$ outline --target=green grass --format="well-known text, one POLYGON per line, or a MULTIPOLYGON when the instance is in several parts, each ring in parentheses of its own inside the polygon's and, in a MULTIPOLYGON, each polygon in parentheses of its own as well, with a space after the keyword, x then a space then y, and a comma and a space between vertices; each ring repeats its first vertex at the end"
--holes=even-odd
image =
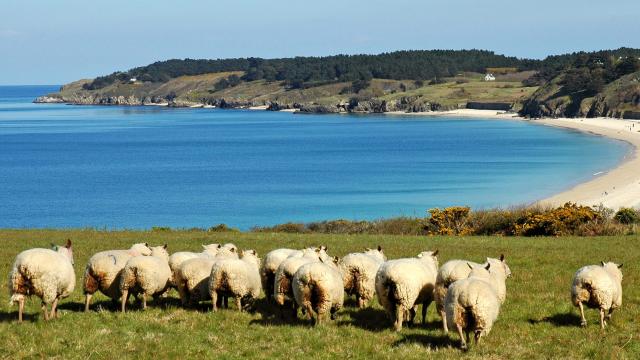
MULTIPOLYGON (((8 307, 8 296, 0 304, 0 358, 44 357, 71 358, 231 358, 250 357, 273 358, 448 358, 621 358, 636 359, 640 357, 640 279, 640 238, 636 236, 599 238, 408 237, 375 235, 309 235, 254 233, 211 233, 182 231, 160 232, 102 231, 0 230, 0 273, 7 275, 14 258, 20 251, 34 247, 46 247, 50 242, 61 243, 68 237, 73 239, 78 280, 76 290, 71 297, 62 302, 60 319, 44 323, 39 312, 39 299, 34 298, 27 302, 25 323, 16 324, 17 307, 8 307), (403 329, 399 334, 390 330, 391 324, 377 304, 363 311, 353 309, 353 299, 349 299, 337 320, 318 328, 311 327, 305 321, 285 322, 278 320, 273 309, 261 300, 255 313, 237 313, 234 308, 211 314, 204 305, 198 310, 179 308, 176 293, 172 292, 162 305, 152 304, 146 312, 134 309, 126 314, 119 314, 102 295, 94 297, 94 311, 87 314, 81 312, 83 299, 80 281, 84 265, 91 254, 104 249, 125 248, 140 240, 155 244, 168 243, 170 251, 199 249, 201 243, 233 242, 242 248, 254 248, 262 255, 274 248, 327 244, 331 255, 341 255, 381 244, 389 258, 414 255, 424 249, 440 249, 441 263, 453 258, 464 258, 481 262, 484 257, 505 254, 514 276, 507 281, 508 295, 498 320, 485 342, 465 353, 459 352, 457 334, 444 335, 439 328, 439 320, 432 306, 429 310, 427 324, 403 329), (588 328, 580 328, 577 312, 569 302, 570 281, 575 270, 582 266, 610 259, 624 263, 624 302, 604 333, 599 329, 597 311, 587 311, 588 328)), ((6 280, 0 284, 0 293, 7 295, 6 280)))

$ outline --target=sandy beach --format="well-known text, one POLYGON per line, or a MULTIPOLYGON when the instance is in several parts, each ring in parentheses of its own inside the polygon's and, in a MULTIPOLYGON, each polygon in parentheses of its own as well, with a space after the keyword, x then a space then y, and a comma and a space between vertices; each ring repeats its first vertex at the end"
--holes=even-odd
POLYGON ((638 154, 640 147, 640 121, 636 121, 606 118, 582 118, 572 119, 564 118, 527 120, 512 113, 500 112, 493 110, 481 110, 462 109, 438 113, 415 113, 418 115, 467 117, 476 118, 490 118, 529 121, 536 124, 572 129, 627 142, 633 146, 633 152, 627 155, 617 167, 600 174, 594 174, 594 178, 588 182, 582 183, 568 190, 545 199, 540 200, 539 203, 545 205, 559 206, 567 202, 573 202, 584 205, 592 206, 601 204, 607 207, 615 209, 622 207, 640 207, 640 158, 638 154))

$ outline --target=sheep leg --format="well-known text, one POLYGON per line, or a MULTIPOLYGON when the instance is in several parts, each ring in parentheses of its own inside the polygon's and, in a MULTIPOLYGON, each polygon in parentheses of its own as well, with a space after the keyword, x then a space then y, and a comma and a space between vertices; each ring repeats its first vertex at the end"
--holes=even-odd
POLYGON ((614 310, 614 308, 609 308, 608 312, 605 317, 605 320, 610 320, 612 316, 612 314, 614 310))
POLYGON ((211 292, 212 304, 212 311, 215 312, 217 311, 218 305, 218 295, 217 291, 213 291, 211 292))
POLYGON ((601 308, 600 311, 600 319, 601 329, 604 330, 606 325, 605 314, 605 310, 601 308))
POLYGON ((142 309, 145 310, 146 310, 147 306, 147 298, 146 293, 142 293, 142 309))
POLYGON ((229 305, 228 304, 228 296, 224 296, 223 294, 222 300, 223 298, 223 302, 224 308, 228 309, 229 305))
POLYGON ((478 344, 479 343, 482 336, 482 331, 480 330, 476 330, 474 334, 474 339, 476 344, 478 344))
POLYGON ((445 310, 441 310, 440 313, 440 314, 442 318, 443 330, 445 334, 448 333, 448 327, 447 323, 446 314, 445 310))
POLYGON ((413 325, 414 323, 415 318, 417 313, 417 305, 413 307, 409 310, 409 320, 408 318, 409 325, 413 325))
POLYGON ((584 310, 582 302, 579 302, 578 305, 580 311, 581 319, 581 326, 584 327, 588 324, 587 323, 584 313, 584 310))
POLYGON ((312 312, 313 312, 312 306, 310 302, 308 302, 304 304, 304 308, 306 312, 307 321, 308 320, 313 320, 313 316, 312 312))
POLYGON ((235 300, 236 306, 239 312, 241 312, 243 311, 242 307, 242 303, 241 298, 240 296, 236 296, 235 300))
POLYGON ((422 324, 426 324, 426 317, 428 308, 431 302, 432 301, 427 301, 429 302, 424 302, 422 306, 422 324))
POLYGON ((57 306, 59 298, 55 298, 52 304, 51 313, 51 317, 54 318, 58 318, 57 306))
POLYGON ((125 313, 126 303, 127 302, 129 295, 128 290, 124 290, 122 291, 121 302, 121 312, 125 313))
POLYGON ((396 305, 396 310, 394 328, 397 332, 402 330, 402 325, 404 318, 404 312, 405 314, 403 307, 400 305, 396 305))
POLYGON ((357 293, 356 297, 357 303, 358 308, 363 309, 365 306, 365 302, 363 298, 359 295, 357 293))
POLYGON ((85 312, 88 312, 90 308, 91 299, 93 294, 87 293, 85 295, 85 312))
POLYGON ((47 305, 43 302, 41 307, 42 307, 43 312, 44 316, 44 320, 47 321, 49 320, 49 315, 47 307, 47 305))
POLYGON ((24 304, 24 297, 21 297, 18 301, 19 306, 18 321, 20 324, 23 320, 24 304))
POLYGON ((465 335, 463 331, 462 327, 460 324, 456 324, 456 328, 461 340, 461 346, 460 346, 462 350, 468 350, 467 343, 465 340, 465 335))

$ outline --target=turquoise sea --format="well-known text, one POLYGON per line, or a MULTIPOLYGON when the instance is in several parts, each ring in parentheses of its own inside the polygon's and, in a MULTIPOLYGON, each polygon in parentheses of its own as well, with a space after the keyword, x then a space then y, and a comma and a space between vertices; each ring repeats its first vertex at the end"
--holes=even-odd
POLYGON ((504 207, 529 203, 580 183, 616 165, 631 150, 627 144, 610 139, 518 121, 377 115, 300 115, 278 112, 206 109, 172 109, 156 107, 109 107, 30 103, 37 96, 55 91, 58 87, 44 86, 0 86, 0 228, 49 227, 149 228, 153 226, 208 227, 222 222, 243 229, 258 225, 330 219, 372 219, 402 215, 423 216, 428 208, 465 204, 476 208, 504 207))

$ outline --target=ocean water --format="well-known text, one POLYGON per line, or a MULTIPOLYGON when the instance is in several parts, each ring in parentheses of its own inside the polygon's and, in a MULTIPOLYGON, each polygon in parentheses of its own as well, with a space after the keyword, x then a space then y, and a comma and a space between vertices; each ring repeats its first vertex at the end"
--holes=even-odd
POLYGON ((312 221, 330 219, 373 219, 395 216, 423 216, 428 208, 458 205, 486 208, 525 204, 564 190, 618 164, 631 150, 627 144, 600 137, 517 121, 378 115, 297 115, 279 112, 206 109, 171 109, 156 107, 105 107, 30 103, 37 96, 57 90, 53 86, 0 87, 0 228, 51 227, 149 228, 153 226, 206 227, 223 223, 243 229, 291 221, 312 221))

